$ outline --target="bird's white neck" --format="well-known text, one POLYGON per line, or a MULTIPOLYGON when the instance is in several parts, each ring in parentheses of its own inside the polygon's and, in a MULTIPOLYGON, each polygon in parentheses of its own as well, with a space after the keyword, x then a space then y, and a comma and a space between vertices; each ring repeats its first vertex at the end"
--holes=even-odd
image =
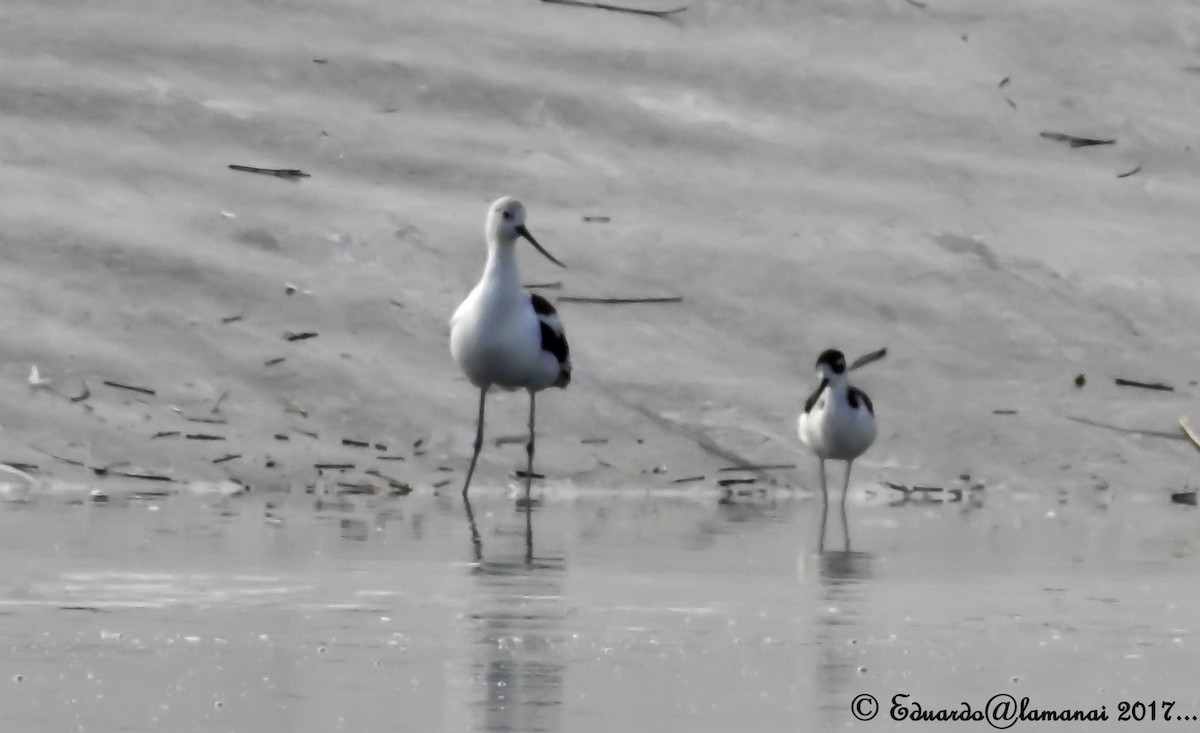
POLYGON ((844 375, 835 375, 828 379, 828 388, 835 399, 840 403, 846 403, 849 387, 848 382, 844 375))
POLYGON ((519 292, 521 288, 520 274, 517 264, 514 245, 515 240, 505 241, 489 238, 488 245, 488 255, 481 283, 489 289, 500 292, 519 292))

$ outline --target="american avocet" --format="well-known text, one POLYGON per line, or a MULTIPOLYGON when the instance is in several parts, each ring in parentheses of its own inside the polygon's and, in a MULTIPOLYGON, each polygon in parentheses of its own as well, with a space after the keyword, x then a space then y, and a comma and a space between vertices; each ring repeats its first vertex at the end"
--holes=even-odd
POLYGON ((820 381, 818 387, 807 399, 798 421, 799 439, 812 450, 819 459, 821 486, 824 499, 828 502, 825 467, 825 460, 842 460, 847 462, 842 499, 843 516, 853 461, 867 450, 876 436, 875 418, 872 403, 866 393, 850 385, 847 379, 847 365, 843 352, 831 348, 820 355, 816 363, 820 381))
POLYGON ((572 369, 564 330, 553 305, 539 294, 526 292, 521 283, 515 253, 517 237, 525 238, 542 254, 561 267, 565 267, 536 241, 525 225, 525 207, 512 197, 504 197, 490 205, 485 226, 488 254, 482 277, 451 318, 450 348, 455 361, 480 392, 477 428, 473 454, 462 491, 466 497, 483 441, 485 399, 491 386, 512 390, 525 388, 530 396, 529 435, 527 446, 526 497, 528 501, 532 478, 535 435, 535 393, 549 387, 565 388, 570 382, 572 369))

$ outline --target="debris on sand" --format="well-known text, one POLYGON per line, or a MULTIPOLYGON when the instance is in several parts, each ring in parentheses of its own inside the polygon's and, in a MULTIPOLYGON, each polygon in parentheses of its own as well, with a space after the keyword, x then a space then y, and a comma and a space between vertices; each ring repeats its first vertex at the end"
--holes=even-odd
POLYGON ((295 180, 310 177, 310 174, 298 169, 277 169, 265 168, 235 164, 229 164, 229 168, 236 171, 268 175, 290 180, 295 180))
POLYGON ((717 481, 718 486, 725 487, 739 485, 754 484, 758 480, 755 478, 731 478, 729 479, 722 479, 717 481))
POLYGON ((579 296, 559 296, 556 300, 560 302, 575 303, 616 305, 621 304, 643 304, 666 303, 677 303, 682 302, 682 296, 652 297, 601 297, 579 296))
POLYGON ((1125 172, 1118 173, 1116 177, 1120 179, 1130 177, 1141 171, 1142 166, 1140 164, 1125 172))
POLYGON ((286 331, 284 334, 284 338, 290 342, 305 340, 317 337, 319 334, 314 331, 308 331, 298 332, 286 331))
POLYGON ((1115 380, 1116 385, 1121 386, 1133 387, 1157 391, 1174 391, 1174 387, 1163 383, 1151 383, 1117 377, 1115 380))
POLYGON ((625 13, 643 15, 665 19, 670 19, 673 15, 686 11, 687 5, 667 10, 655 10, 641 9, 580 0, 541 0, 546 3, 625 13))
POLYGON ((994 409, 991 414, 998 415, 1015 415, 1019 412, 1015 409, 994 409))
POLYGON ((1096 146, 1108 145, 1112 145, 1116 143, 1116 138, 1104 139, 1084 137, 1062 133, 1046 131, 1043 131, 1039 134, 1044 138, 1055 141, 1068 143, 1072 148, 1096 146))
POLYGON ((1179 419, 1179 424, 1187 440, 1198 450, 1200 450, 1200 437, 1194 432, 1190 426, 1189 420, 1186 416, 1179 419))
POLYGON ((185 438, 189 440, 208 441, 221 441, 226 440, 225 436, 202 433, 193 433, 191 434, 186 434, 185 438))
POLYGON ((90 390, 85 380, 82 383, 83 391, 79 395, 68 398, 70 402, 75 403, 81 402, 87 400, 91 395, 90 390))
POLYGON ((690 483, 704 480, 706 477, 702 475, 694 475, 696 476, 691 476, 674 479, 671 483, 677 484, 690 483))
POLYGON ((861 356, 854 360, 849 366, 849 370, 855 370, 861 368, 886 357, 888 353, 887 347, 882 347, 861 356))
POLYGON ((583 215, 583 221, 587 223, 611 223, 611 217, 604 215, 583 215))
POLYGON ((41 377, 37 365, 35 364, 31 366, 31 370, 27 381, 31 388, 31 389, 35 390, 49 387, 51 383, 51 379, 41 377))
POLYGON ((242 457, 242 454, 226 454, 221 457, 213 460, 212 461, 213 464, 219 464, 234 460, 242 457))
POLYGON ((154 389, 126 384, 108 380, 103 380, 102 383, 107 386, 118 389, 135 392, 151 396, 155 396, 156 392, 154 389))
POLYGON ((349 438, 342 438, 340 443, 344 446, 363 448, 367 448, 371 446, 368 442, 349 438))
POLYGON ((1074 379, 1074 383, 1077 388, 1083 388, 1086 384, 1086 375, 1080 372, 1074 379))
POLYGON ((1197 506, 1197 491, 1193 489, 1184 489, 1186 490, 1171 493, 1171 500, 1175 503, 1191 506, 1197 506))
POLYGON ((728 466, 719 468, 718 472, 753 471, 784 470, 795 469, 797 464, 746 464, 748 465, 728 466))

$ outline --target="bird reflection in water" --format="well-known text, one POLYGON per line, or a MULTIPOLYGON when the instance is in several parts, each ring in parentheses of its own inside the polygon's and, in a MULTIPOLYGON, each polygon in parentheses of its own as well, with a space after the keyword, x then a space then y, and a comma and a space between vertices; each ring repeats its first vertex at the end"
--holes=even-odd
POLYGON ((565 641, 562 589, 565 567, 564 556, 534 555, 532 504, 524 501, 519 508, 525 531, 508 531, 502 522, 489 537, 487 553, 469 497, 464 496, 464 507, 470 531, 473 562, 469 568, 478 592, 471 597, 465 618, 469 634, 469 689, 464 691, 472 719, 469 729, 489 731, 552 731, 561 728, 565 641), (523 545, 512 541, 523 533, 523 545))
POLYGON ((848 699, 861 690, 861 676, 865 671, 861 660, 865 650, 858 637, 868 631, 860 616, 865 594, 865 581, 872 578, 873 554, 851 550, 850 532, 844 503, 841 508, 840 517, 845 540, 843 550, 825 550, 828 501, 823 501, 818 546, 818 577, 821 590, 822 612, 818 616, 817 639, 820 650, 817 675, 821 714, 827 725, 821 729, 831 729, 843 726, 846 714, 844 698, 848 699))

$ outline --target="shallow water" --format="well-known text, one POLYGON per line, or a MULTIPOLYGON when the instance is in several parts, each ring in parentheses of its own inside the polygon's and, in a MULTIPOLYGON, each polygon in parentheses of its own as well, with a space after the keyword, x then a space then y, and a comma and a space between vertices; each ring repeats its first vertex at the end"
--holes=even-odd
MULTIPOLYGON (((820 501, 787 495, 719 504, 712 495, 580 494, 557 500, 552 489, 528 519, 507 494, 480 490, 472 505, 478 546, 458 496, 415 495, 390 499, 355 497, 319 503, 311 496, 172 497, 95 503, 60 497, 0 505, 0 619, 6 651, 0 659, 0 704, 11 730, 176 731, 482 730, 505 731, 920 729, 934 724, 890 721, 890 696, 904 692, 927 707, 981 707, 993 694, 1029 695, 1035 708, 1105 708, 1115 720, 1119 701, 1174 700, 1174 716, 1200 714, 1195 630, 1200 601, 1195 582, 1199 539, 1194 509, 1112 489, 1048 498, 992 489, 970 502, 889 504, 882 493, 849 506, 849 553, 836 506, 830 511, 826 553, 817 554, 820 501), (874 722, 856 722, 849 701, 868 692, 885 704, 874 722)), ((1021 722, 1015 729, 1061 728, 1064 724, 1021 722)))

